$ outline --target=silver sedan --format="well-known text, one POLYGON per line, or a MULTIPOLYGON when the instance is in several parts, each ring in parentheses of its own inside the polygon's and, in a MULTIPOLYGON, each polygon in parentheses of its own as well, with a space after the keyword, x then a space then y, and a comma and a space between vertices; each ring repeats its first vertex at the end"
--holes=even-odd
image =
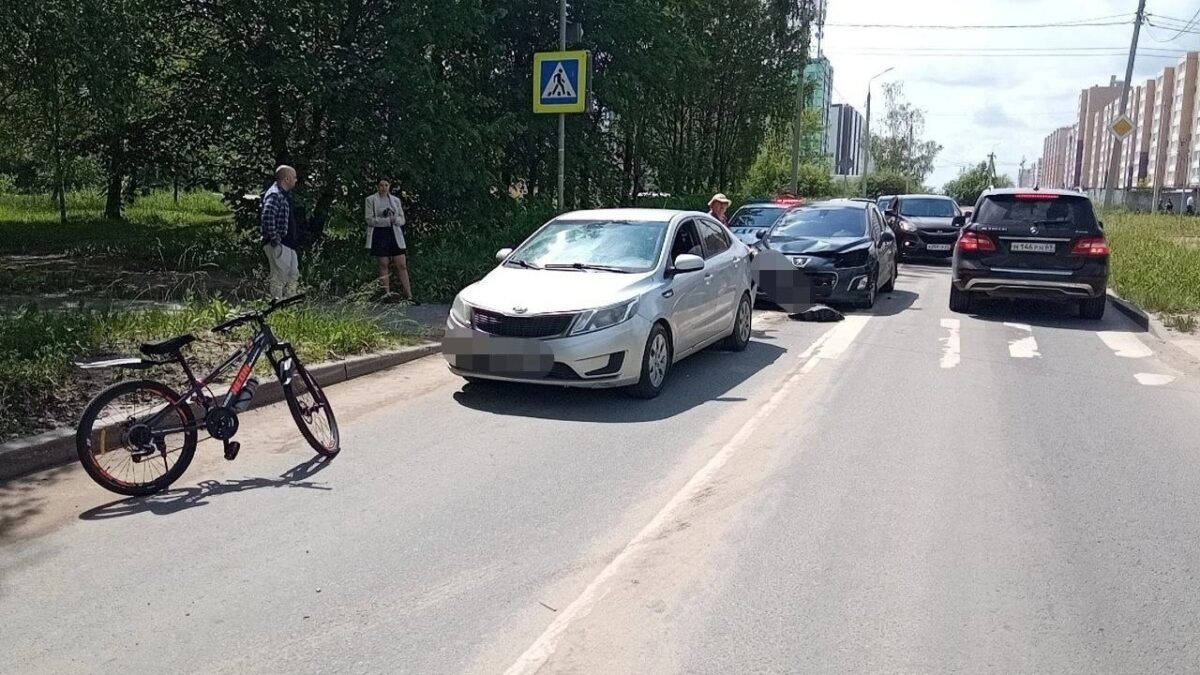
POLYGON ((567 213, 546 223, 515 250, 505 249, 496 254, 500 265, 480 281, 462 290, 454 300, 443 345, 451 371, 469 380, 497 380, 579 387, 627 387, 633 395, 650 399, 661 392, 674 363, 715 343, 734 351, 744 350, 750 340, 753 290, 750 249, 719 222, 702 213, 653 209, 608 209, 567 213))

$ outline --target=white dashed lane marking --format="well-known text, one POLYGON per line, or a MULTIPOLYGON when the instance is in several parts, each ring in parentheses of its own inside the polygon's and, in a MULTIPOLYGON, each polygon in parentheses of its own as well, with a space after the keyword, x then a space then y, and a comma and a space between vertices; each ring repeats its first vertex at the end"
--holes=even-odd
POLYGON ((1012 358, 1017 358, 1028 359, 1041 357, 1036 340, 1032 333, 1032 327, 1026 324, 1012 323, 1006 323, 1004 325, 1012 329, 1019 331, 1022 335, 1009 341, 1009 353, 1012 358))
POLYGON ((947 335, 940 339, 943 349, 940 365, 941 369, 951 369, 957 367, 961 361, 961 338, 960 334, 961 324, 960 319, 949 319, 943 318, 940 325, 948 331, 947 335))
POLYGON ((1119 357, 1135 359, 1147 358, 1153 355, 1152 350, 1147 346, 1133 333, 1120 331, 1102 331, 1097 334, 1104 343, 1119 357))

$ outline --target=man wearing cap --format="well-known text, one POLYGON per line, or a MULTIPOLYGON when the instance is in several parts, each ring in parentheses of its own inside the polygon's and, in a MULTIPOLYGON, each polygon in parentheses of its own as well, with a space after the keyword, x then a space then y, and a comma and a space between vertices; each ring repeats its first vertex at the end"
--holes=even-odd
POLYGON ((709 210, 708 215, 712 216, 724 224, 728 225, 728 218, 726 214, 728 207, 732 202, 722 193, 718 193, 711 198, 709 204, 709 210))

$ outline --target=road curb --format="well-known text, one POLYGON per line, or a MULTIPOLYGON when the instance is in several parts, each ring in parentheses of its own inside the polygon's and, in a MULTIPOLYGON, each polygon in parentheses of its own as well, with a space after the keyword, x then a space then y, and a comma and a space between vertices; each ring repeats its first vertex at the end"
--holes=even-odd
MULTIPOLYGON (((0 444, 0 481, 59 466, 76 461, 75 429, 55 429, 49 432, 0 444)), ((333 385, 404 364, 440 352, 440 343, 431 342, 386 353, 355 357, 342 361, 311 366, 308 370, 322 386, 333 385)), ((251 410, 284 401, 283 389, 276 380, 262 383, 257 392, 251 410)))
POLYGON ((1131 320, 1143 330, 1148 332, 1152 330, 1152 321, 1150 315, 1134 304, 1122 298, 1110 289, 1107 292, 1108 299, 1112 306, 1131 320))

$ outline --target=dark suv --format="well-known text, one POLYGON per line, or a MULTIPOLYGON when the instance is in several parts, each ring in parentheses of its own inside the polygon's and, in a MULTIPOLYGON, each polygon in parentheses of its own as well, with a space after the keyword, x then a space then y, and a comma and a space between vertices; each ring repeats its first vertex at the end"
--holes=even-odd
POLYGON ((1062 190, 1003 189, 988 191, 980 197, 971 221, 965 224, 955 246, 953 257, 950 309, 956 312, 970 312, 975 297, 1074 299, 1079 301, 1081 316, 1090 319, 1101 319, 1105 310, 1110 250, 1089 198, 1078 193, 1062 190))

